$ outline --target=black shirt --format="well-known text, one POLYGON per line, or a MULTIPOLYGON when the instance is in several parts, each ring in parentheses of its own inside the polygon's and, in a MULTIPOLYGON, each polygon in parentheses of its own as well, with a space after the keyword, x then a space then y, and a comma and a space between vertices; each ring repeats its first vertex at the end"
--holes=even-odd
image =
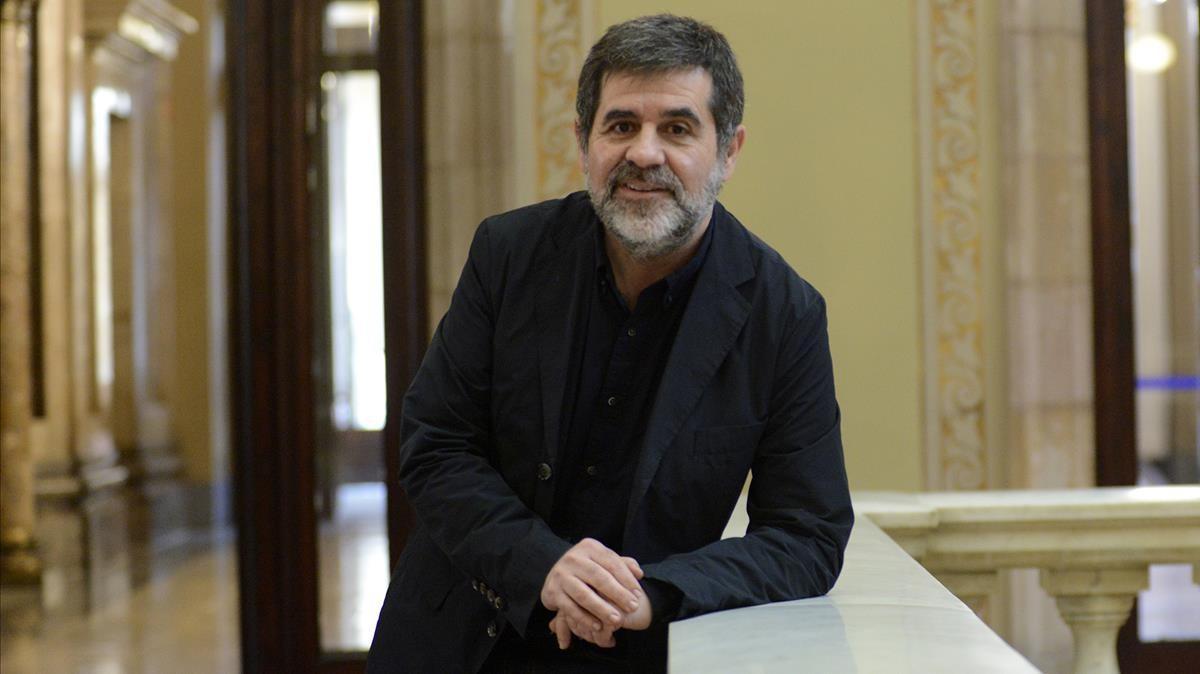
POLYGON ((594 284, 586 313, 586 326, 573 346, 572 379, 568 381, 568 405, 564 406, 565 435, 558 467, 554 515, 550 524, 556 533, 573 542, 588 536, 621 553, 624 524, 632 480, 657 388, 697 275, 706 258, 711 241, 711 228, 707 228, 693 258, 683 267, 641 291, 632 311, 617 288, 604 244, 603 227, 597 229, 594 284))
MULTIPOLYGON (((595 268, 582 317, 587 327, 576 332, 563 415, 564 442, 555 473, 557 480, 551 527, 555 533, 573 543, 590 536, 620 554, 633 474, 640 456, 643 438, 661 377, 698 274, 709 254, 713 227, 710 222, 691 261, 641 292, 632 311, 618 290, 604 244, 604 226, 597 222, 595 249, 595 268)), ((630 656, 618 631, 616 648, 603 650, 574 637, 569 653, 561 653, 546 626, 552 615, 540 605, 531 617, 528 641, 524 642, 510 630, 497 646, 498 657, 536 657, 541 660, 618 667, 628 663, 630 656)), ((655 625, 671 620, 680 602, 679 591, 667 583, 647 579, 643 585, 653 607, 655 625)))

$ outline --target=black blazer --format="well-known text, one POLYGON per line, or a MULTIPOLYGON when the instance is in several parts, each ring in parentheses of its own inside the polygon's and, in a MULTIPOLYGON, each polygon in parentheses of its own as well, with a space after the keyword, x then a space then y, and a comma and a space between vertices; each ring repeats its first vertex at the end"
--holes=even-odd
MULTIPOLYGON (((570 545, 549 528, 567 367, 587 283, 592 281, 598 221, 584 192, 488 218, 478 229, 459 283, 403 404, 401 481, 418 519, 385 597, 368 662, 369 672, 474 672, 480 667, 502 630, 547 629, 528 622, 547 572, 570 545)), ((633 481, 621 553, 638 559, 647 576, 671 583, 683 593, 679 619, 718 610, 827 593, 837 577, 853 519, 845 474, 822 296, 719 204, 714 207, 712 248, 697 280, 660 382, 633 481), (750 470, 749 531, 744 538, 719 540, 750 470)))

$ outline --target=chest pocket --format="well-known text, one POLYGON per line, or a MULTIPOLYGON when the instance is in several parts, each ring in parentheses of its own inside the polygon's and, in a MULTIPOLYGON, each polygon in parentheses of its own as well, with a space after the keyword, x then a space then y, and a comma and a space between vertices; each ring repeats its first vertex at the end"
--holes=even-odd
POLYGON ((766 423, 757 423, 746 425, 716 427, 696 430, 693 445, 693 458, 704 462, 720 464, 749 464, 766 423))

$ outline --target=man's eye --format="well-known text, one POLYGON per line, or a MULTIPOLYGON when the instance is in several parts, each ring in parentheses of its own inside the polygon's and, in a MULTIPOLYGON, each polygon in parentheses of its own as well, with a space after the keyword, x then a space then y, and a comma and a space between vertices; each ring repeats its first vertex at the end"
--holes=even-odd
POLYGON ((633 131, 633 125, 628 122, 617 122, 610 127, 613 132, 620 134, 624 134, 629 133, 633 131))
POLYGON ((689 134, 689 129, 686 125, 680 124, 673 124, 668 127, 668 132, 672 135, 680 136, 689 134))

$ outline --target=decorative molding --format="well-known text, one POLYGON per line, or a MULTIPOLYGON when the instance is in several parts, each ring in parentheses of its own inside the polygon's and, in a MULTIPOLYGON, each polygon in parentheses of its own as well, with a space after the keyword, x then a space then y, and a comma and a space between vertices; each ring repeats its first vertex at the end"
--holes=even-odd
POLYGON ((984 489, 995 486, 989 476, 985 426, 985 362, 983 338, 983 294, 980 162, 979 67, 977 63, 979 0, 922 0, 917 4, 918 62, 917 74, 921 200, 920 225, 921 229, 924 336, 926 489, 984 489))
POLYGON ((198 20, 175 7, 166 0, 93 0, 85 4, 85 34, 89 41, 105 44, 116 55, 135 63, 148 58, 156 58, 166 61, 173 60, 177 53, 179 42, 185 34, 195 34, 199 28, 198 20))
POLYGON ((579 70, 589 45, 586 41, 585 9, 590 3, 585 0, 538 0, 535 12, 535 118, 536 166, 537 170, 536 195, 539 200, 559 197, 582 186, 583 179, 578 164, 578 151, 574 134, 576 86, 579 70))

